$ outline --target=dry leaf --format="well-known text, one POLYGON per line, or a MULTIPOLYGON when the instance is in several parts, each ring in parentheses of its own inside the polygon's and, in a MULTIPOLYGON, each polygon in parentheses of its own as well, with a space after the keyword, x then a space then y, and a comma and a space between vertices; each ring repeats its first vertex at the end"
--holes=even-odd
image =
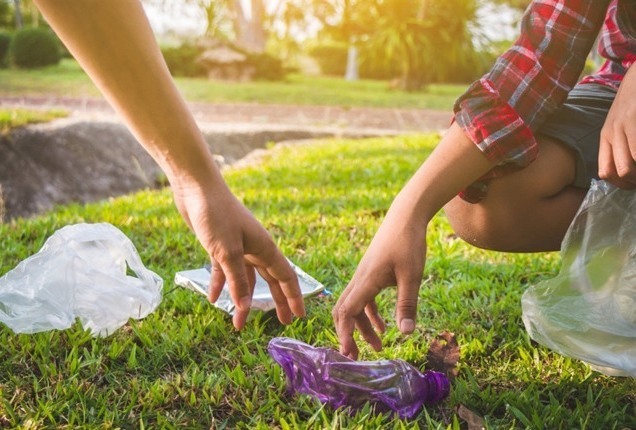
POLYGON ((457 409, 458 416, 466 422, 468 426, 468 430, 482 430, 485 428, 485 424, 483 418, 476 414, 474 412, 467 408, 462 404, 460 404, 457 409))
POLYGON ((444 373, 449 377, 456 377, 458 373, 457 365, 460 357, 460 350, 454 334, 447 331, 444 331, 431 342, 427 355, 427 369, 444 373))

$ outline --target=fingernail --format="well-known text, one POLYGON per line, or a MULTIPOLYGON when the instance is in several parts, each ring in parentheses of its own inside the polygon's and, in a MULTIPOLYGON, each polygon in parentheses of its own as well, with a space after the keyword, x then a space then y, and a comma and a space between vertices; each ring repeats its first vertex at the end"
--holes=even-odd
POLYGON ((239 302, 239 308, 242 310, 247 310, 250 308, 252 300, 251 301, 251 297, 247 296, 243 297, 242 297, 239 302))
POLYGON ((400 331, 403 333, 409 333, 413 332, 415 328, 415 324, 414 320, 410 319, 402 319, 400 323, 400 331))

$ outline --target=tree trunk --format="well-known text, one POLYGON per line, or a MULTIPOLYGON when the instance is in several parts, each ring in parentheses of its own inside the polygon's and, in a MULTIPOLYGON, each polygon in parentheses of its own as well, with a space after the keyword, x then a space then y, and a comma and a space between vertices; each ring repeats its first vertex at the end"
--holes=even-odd
POLYGON ((410 58, 406 58, 403 62, 402 67, 402 75, 399 81, 399 89, 409 92, 413 92, 421 90, 424 86, 424 82, 422 78, 418 73, 413 66, 412 60, 410 58))
POLYGON ((264 8, 263 0, 251 0, 251 16, 248 18, 243 7, 241 0, 235 0, 232 2, 233 16, 233 25, 236 37, 235 43, 240 47, 252 53, 262 53, 265 51, 266 37, 264 26, 265 9, 264 8))
POLYGON ((14 0, 15 17, 15 21, 16 29, 19 29, 18 30, 23 28, 23 18, 21 8, 20 0, 14 0))
POLYGON ((216 10, 213 4, 205 5, 202 7, 205 11, 206 19, 206 26, 205 35, 213 37, 216 36, 217 31, 216 24, 216 10))
POLYGON ((254 52, 263 53, 266 47, 266 33, 264 28, 265 14, 264 0, 251 0, 252 8, 251 33, 251 42, 254 52))
POLYGON ((349 81, 355 81, 359 79, 358 71, 357 52, 357 48, 353 42, 350 42, 348 49, 347 61, 346 68, 345 79, 349 81))

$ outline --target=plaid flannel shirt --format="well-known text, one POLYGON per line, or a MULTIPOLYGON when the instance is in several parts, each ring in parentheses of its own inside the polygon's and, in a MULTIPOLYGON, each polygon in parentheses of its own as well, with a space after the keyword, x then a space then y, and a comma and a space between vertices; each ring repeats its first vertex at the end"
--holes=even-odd
POLYGON ((499 177, 529 165, 536 157, 539 150, 533 133, 563 102, 579 78, 595 40, 599 36, 599 54, 606 60, 599 70, 581 81, 618 87, 626 71, 636 59, 636 0, 535 0, 527 9, 522 20, 521 35, 512 47, 499 57, 490 71, 479 80, 473 83, 456 102, 454 119, 467 135, 488 158, 495 163, 495 167, 478 181, 462 192, 460 196, 470 202, 477 202, 485 196, 489 179, 499 177))

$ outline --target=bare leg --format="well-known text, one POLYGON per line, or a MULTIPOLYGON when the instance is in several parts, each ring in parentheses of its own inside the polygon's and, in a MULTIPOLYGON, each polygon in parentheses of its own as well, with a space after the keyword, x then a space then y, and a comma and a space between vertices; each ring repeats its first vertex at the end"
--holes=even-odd
POLYGON ((457 197, 450 201, 444 208, 448 218, 457 235, 472 245, 482 248, 510 252, 534 252, 558 250, 565 233, 585 195, 585 190, 572 187, 575 173, 575 156, 569 149, 552 139, 541 138, 539 142, 539 154, 536 160, 526 168, 512 174, 491 181, 486 198, 477 204, 470 204, 457 197))

